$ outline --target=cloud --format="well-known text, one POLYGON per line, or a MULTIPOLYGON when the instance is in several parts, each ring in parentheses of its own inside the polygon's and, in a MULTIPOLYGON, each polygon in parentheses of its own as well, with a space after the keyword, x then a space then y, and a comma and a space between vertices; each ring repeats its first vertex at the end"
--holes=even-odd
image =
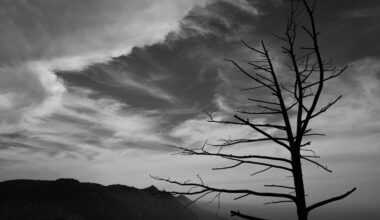
MULTIPOLYGON (((0 75, 1 79, 0 86, 0 116, 0 132, 6 136, 21 134, 25 135, 18 138, 18 146, 31 147, 40 144, 47 147, 47 143, 65 146, 75 145, 75 138, 69 138, 65 139, 58 136, 59 132, 70 133, 70 124, 61 122, 65 120, 72 122, 73 129, 85 136, 94 134, 83 132, 73 118, 67 115, 70 111, 65 106, 70 98, 76 96, 63 80, 57 77, 55 70, 72 70, 85 67, 94 61, 101 62, 108 60, 110 56, 115 56, 129 51, 132 46, 145 44, 158 41, 169 31, 175 29, 178 21, 189 7, 197 3, 203 3, 203 1, 189 0, 178 2, 170 0, 160 1, 128 1, 114 0, 105 2, 97 0, 73 1, 48 1, 44 0, 30 1, 14 0, 16 1, 1 1, 0 6, 0 26, 7 30, 0 38, 0 47, 3 52, 0 56, 0 75), (56 129, 55 133, 49 131, 49 125, 56 129), (65 108, 65 114, 60 115, 65 108)), ((135 79, 123 78, 124 82, 134 89, 145 90, 150 94, 174 102, 174 98, 159 88, 151 88, 135 79)), ((95 108, 99 107, 103 111, 107 111, 103 105, 112 104, 108 103, 98 104, 98 100, 109 100, 83 96, 83 101, 95 108)), ((111 118, 112 114, 119 115, 117 110, 108 112, 105 117, 111 120, 120 121, 122 116, 118 119, 111 118)), ((137 120, 132 112, 131 115, 123 115, 131 121, 137 120)), ((58 152, 58 148, 52 147, 52 152, 58 152)), ((17 142, 15 138, 12 143, 16 146, 17 142)), ((76 115, 73 109, 70 114, 76 115)), ((105 121, 105 126, 110 125, 105 121)), ((126 129, 126 124, 121 130, 126 129)))
POLYGON ((112 0, 107 2, 96 0, 75 1, 71 0, 63 2, 42 0, 30 1, 1 1, 0 26, 7 30, 0 39, 0 46, 3 52, 0 58, 1 62, 8 62, 31 60, 50 59, 76 55, 84 55, 94 53, 109 53, 105 56, 114 55, 116 50, 125 52, 134 45, 158 41, 170 30, 176 28, 177 20, 181 18, 185 10, 198 1, 187 0, 179 3, 170 0, 160 1, 133 1, 112 0))
POLYGON ((380 69, 380 60, 376 58, 365 58, 360 60, 350 63, 348 69, 343 76, 328 83, 326 89, 327 94, 323 102, 326 103, 330 99, 342 93, 344 98, 329 111, 318 118, 319 119, 312 123, 319 129, 324 129, 327 133, 340 134, 347 136, 358 136, 375 134, 379 132, 380 123, 374 119, 380 112, 380 102, 378 94, 380 94, 380 81, 379 77, 380 69))
MULTIPOLYGON (((251 35, 254 31, 252 23, 260 14, 255 6, 245 1, 236 2, 224 1, 214 1, 204 7, 196 6, 191 9, 181 21, 178 29, 167 34, 165 40, 154 44, 141 47, 134 47, 129 54, 112 59, 104 64, 95 64, 81 71, 62 71, 57 74, 66 82, 72 85, 89 88, 99 92, 99 95, 109 96, 131 105, 149 109, 178 109, 195 108, 199 111, 217 108, 213 99, 221 100, 233 90, 223 89, 227 85, 241 85, 232 72, 236 71, 222 59, 229 57, 244 57, 250 52, 244 49, 239 41, 241 36, 251 35), (220 82, 225 83, 219 87, 220 82), (239 3, 244 3, 244 7, 239 3)), ((189 117, 189 114, 184 114, 184 117, 189 117)))
POLYGON ((70 93, 65 93, 62 98, 59 108, 49 115, 25 122, 23 125, 22 135, 3 135, 1 139, 4 145, 13 143, 14 147, 21 147, 36 153, 47 153, 55 155, 70 153, 87 155, 92 158, 104 150, 121 150, 129 148, 139 148, 143 149, 160 150, 164 142, 170 142, 160 132, 159 128, 162 123, 162 116, 156 112, 146 111, 128 106, 115 100, 103 98, 97 99, 91 98, 93 91, 76 88, 70 88, 70 93))
MULTIPOLYGON (((170 32, 164 40, 149 46, 134 47, 129 54, 108 60, 106 63, 87 66, 91 62, 107 59, 109 54, 115 55, 121 51, 118 45, 125 42, 126 47, 156 41, 177 24, 171 15, 177 18, 181 16, 181 10, 175 10, 174 15, 169 14, 168 20, 152 19, 163 24, 164 30, 145 19, 139 20, 144 15, 151 19, 163 7, 171 7, 187 8, 194 1, 183 2, 176 6, 171 1, 159 2, 149 6, 142 3, 141 14, 130 13, 130 23, 136 25, 128 30, 144 36, 122 41, 124 28, 115 30, 126 17, 113 15, 121 10, 123 1, 105 5, 90 5, 88 17, 80 12, 86 7, 84 3, 56 5, 50 1, 44 8, 29 3, 23 7, 21 2, 13 3, 22 8, 20 15, 21 24, 9 21, 9 28, 17 33, 15 40, 19 48, 7 48, 8 53, 2 61, 4 65, 1 89, 2 108, 10 111, 3 111, 1 137, 1 149, 7 157, 23 160, 25 164, 14 168, 13 172, 24 173, 33 172, 51 162, 50 158, 63 161, 50 170, 44 169, 47 175, 59 175, 60 170, 67 170, 71 161, 76 166, 91 167, 83 169, 93 174, 91 168, 95 160, 106 166, 112 161, 119 161, 129 157, 132 151, 158 153, 167 150, 162 144, 192 143, 198 136, 189 126, 202 124, 200 120, 184 121, 199 114, 203 108, 214 108, 212 101, 216 96, 214 91, 221 96, 228 94, 230 90, 216 89, 229 70, 219 71, 225 67, 232 68, 223 61, 224 56, 231 53, 241 53, 237 35, 226 29, 233 28, 238 31, 244 31, 252 19, 259 15, 254 7, 242 7, 234 2, 215 2, 205 7, 196 7, 191 10, 179 25, 178 30, 170 32), (60 15, 65 11, 69 12, 68 19, 79 20, 74 23, 64 21, 65 15, 60 15), (47 19, 47 15, 56 13, 59 18, 47 19), (43 16, 35 21, 26 18, 38 15, 43 16), (24 29, 38 25, 39 31, 24 29), (26 163, 35 164, 34 169, 28 169, 26 163), (201 12, 204 20, 194 17, 201 12), (150 34, 150 26, 153 32, 159 28, 158 33, 150 34), (149 30, 142 30, 140 26, 147 26, 149 30), (205 35, 205 29, 213 30, 205 35), (58 68, 57 76, 52 72, 58 68), (223 15, 231 9, 227 16, 223 15), (219 48, 225 43, 224 49, 219 48), (30 47, 30 51, 23 48, 30 47)), ((237 82, 233 76, 225 83, 237 82)), ((6 175, 10 175, 12 169, 8 167, 6 175)), ((203 126, 203 132, 209 126, 203 126)), ((231 132, 226 128, 226 134, 231 132)))
POLYGON ((0 84, 1 98, 4 102, 0 105, 1 113, 0 125, 2 131, 9 132, 9 129, 12 130, 17 128, 22 129, 24 123, 36 117, 40 117, 52 113, 60 104, 62 95, 65 91, 65 88, 62 83, 51 71, 47 65, 35 62, 29 62, 21 64, 17 66, 4 66, 0 68, 0 75, 2 79, 0 84), (13 125, 17 127, 12 127, 13 125))
MULTIPOLYGON (((40 22, 48 38, 54 40, 66 37, 64 50, 54 43, 54 52, 62 49, 62 53, 44 53, 40 56, 30 55, 34 59, 44 59, 44 61, 28 62, 19 66, 11 65, 2 72, 17 71, 21 73, 5 77, 3 86, 6 91, 6 84, 13 88, 13 92, 4 92, 0 98, 3 100, 1 108, 11 110, 19 106, 20 111, 8 111, 5 124, 9 131, 12 118, 24 122, 29 126, 34 119, 37 125, 45 116, 48 120, 45 126, 59 125, 58 132, 64 132, 63 128, 69 132, 69 127, 81 128, 78 132, 83 134, 64 144, 69 145, 91 136, 87 142, 104 146, 103 142, 92 139, 92 134, 103 136, 112 144, 118 145, 125 139, 127 145, 146 145, 135 143, 143 140, 143 136, 136 139, 116 133, 119 128, 126 133, 133 133, 132 127, 139 124, 149 124, 137 133, 160 133, 160 127, 179 130, 172 133, 173 138, 184 138, 187 132, 191 135, 190 125, 195 123, 192 118, 197 116, 203 110, 216 111, 222 113, 231 113, 237 110, 249 108, 252 104, 245 102, 250 93, 244 94, 238 89, 251 86, 242 81, 231 65, 222 60, 227 57, 241 59, 252 56, 249 50, 243 47, 239 42, 241 38, 251 39, 256 33, 256 25, 265 14, 258 3, 245 1, 234 2, 224 1, 215 1, 203 7, 197 6, 190 10, 180 23, 178 29, 169 33, 163 41, 146 46, 133 48, 129 54, 111 59, 106 63, 84 67, 91 60, 102 60, 101 55, 92 51, 106 49, 114 52, 113 47, 107 44, 100 46, 96 42, 111 33, 117 35, 125 30, 113 30, 124 21, 133 26, 144 26, 148 19, 139 14, 135 16, 134 12, 120 17, 112 15, 126 8, 141 9, 141 14, 149 16, 159 16, 154 11, 164 6, 176 7, 173 14, 159 22, 173 22, 180 14, 180 10, 194 3, 190 1, 173 6, 169 0, 163 3, 131 2, 112 1, 109 5, 94 1, 87 14, 80 13, 87 5, 81 2, 74 11, 73 4, 63 3, 56 5, 50 2, 45 8, 39 7, 38 3, 19 6, 26 15, 17 14, 13 17, 26 22, 30 22, 24 17, 41 15, 42 17, 50 15, 48 11, 60 13, 67 11, 73 16, 67 19, 78 19, 76 23, 64 22, 59 18, 40 22), (85 114, 103 115, 101 133, 96 130, 84 132, 80 125, 95 126, 90 118, 85 118, 85 114), (99 36, 88 38, 88 42, 78 47, 77 33, 79 37, 92 35, 93 31, 99 32, 99 36), (67 103, 80 98, 87 105, 86 110, 75 108, 81 103, 77 102, 67 109, 67 103), (146 116, 156 122, 151 124, 139 120, 146 116), (25 87, 22 78, 28 74, 30 85, 25 87), (61 69, 57 78, 50 71, 55 68, 61 69), (81 94, 77 88, 87 88, 89 92, 81 94), (129 122, 134 126, 121 125, 117 121, 129 122), (108 110, 105 105, 116 106, 116 110, 108 110), (166 112, 174 112, 173 117, 162 114, 166 112), (57 29, 49 29, 53 24, 57 23, 57 29), (66 52, 75 58, 70 59, 65 56, 66 52), (93 107, 101 112, 90 112, 93 107), (100 13, 100 16, 93 17, 92 13, 100 13), (83 71, 75 71, 80 66, 83 71), (127 113, 123 113, 127 109, 133 109, 127 113), (70 36, 61 33, 74 33, 70 36), (21 89, 15 90, 17 84, 21 89), (164 118, 169 122, 163 123, 164 118), (102 30, 109 27, 109 31, 102 30)), ((165 139, 162 134, 145 137, 152 142, 165 139)), ((25 31, 25 23, 10 22, 25 31)), ((111 38, 110 43, 118 44, 119 40, 111 38)), ((31 30, 33 38, 38 35, 31 30)), ((151 41, 158 40, 153 35, 151 41)), ((52 139, 51 135, 43 138, 52 139)), ((57 143, 65 140, 57 139, 57 143)), ((162 30, 161 37, 166 33, 162 30)))
MULTIPOLYGON (((195 0, 187 0, 180 3, 171 0, 159 1, 131 1, 113 0, 105 2, 97 0, 73 1, 49 1, 45 0, 27 1, 0 1, 0 26, 6 31, 0 37, 0 48, 2 52, 0 56, 1 69, 0 98, 3 102, 0 107, 2 116, 0 125, 7 124, 7 130, 11 129, 10 125, 14 124, 16 128, 26 120, 51 114, 60 103, 61 96, 66 92, 65 84, 56 77, 55 70, 70 70, 83 68, 93 62, 103 62, 113 56, 128 52, 134 46, 159 41, 169 31, 175 29, 178 21, 192 4, 204 2, 195 0)), ((129 78, 130 85, 140 88, 145 86, 129 78)), ((147 89, 150 94, 163 94, 161 89, 147 89)), ((160 95, 169 100, 169 95, 160 95)))

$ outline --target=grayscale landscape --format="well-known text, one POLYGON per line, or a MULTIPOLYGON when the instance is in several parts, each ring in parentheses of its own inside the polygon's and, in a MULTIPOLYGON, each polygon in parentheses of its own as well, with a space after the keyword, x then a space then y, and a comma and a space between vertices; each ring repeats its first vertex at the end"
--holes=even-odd
POLYGON ((380 2, 376 0, 265 0, 0 0, 0 197, 0 220, 154 220, 216 220, 239 219, 272 220, 317 220, 321 219, 380 220, 380 48, 378 40, 380 35, 380 2))

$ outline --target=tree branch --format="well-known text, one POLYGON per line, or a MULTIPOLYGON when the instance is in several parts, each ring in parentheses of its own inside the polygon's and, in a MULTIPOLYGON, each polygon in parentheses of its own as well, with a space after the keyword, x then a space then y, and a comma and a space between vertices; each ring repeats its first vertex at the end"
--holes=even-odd
POLYGON ((326 166, 324 166, 317 162, 306 157, 302 156, 300 157, 305 160, 318 166, 328 172, 332 173, 332 170, 328 169, 328 167, 326 166))
POLYGON ((241 161, 233 165, 224 167, 216 168, 212 168, 212 170, 220 170, 234 168, 243 164, 245 162, 241 161))
POLYGON ((252 176, 256 175, 260 173, 262 173, 272 168, 273 167, 268 166, 268 167, 262 170, 256 172, 250 175, 252 176))
POLYGON ((269 219, 265 219, 252 216, 245 215, 240 213, 239 209, 238 211, 231 211, 230 214, 231 212, 231 217, 232 217, 236 216, 244 219, 253 220, 267 220, 269 219))
MULTIPOLYGON (((338 73, 331 75, 330 76, 325 78, 325 79, 322 80, 325 81, 326 81, 337 77, 343 73, 348 67, 349 66, 345 66, 345 67, 341 69, 338 73)), ((315 82, 308 85, 302 88, 305 89, 318 85, 321 82, 319 81, 317 82, 315 82)))
POLYGON ((182 150, 181 154, 186 155, 198 155, 213 156, 217 156, 222 157, 228 159, 263 159, 267 160, 280 161, 285 162, 291 164, 291 161, 288 159, 283 158, 279 157, 274 157, 262 155, 237 155, 218 153, 212 153, 208 151, 205 150, 203 146, 200 150, 200 152, 190 149, 187 148, 170 145, 164 145, 168 147, 177 149, 182 150))
POLYGON ((311 118, 313 118, 328 110, 329 108, 339 101, 342 97, 342 95, 340 95, 340 96, 335 99, 335 100, 328 103, 327 105, 322 108, 317 112, 312 115, 311 118))
POLYGON ((254 112, 242 111, 238 111, 239 113, 251 115, 268 115, 279 114, 283 114, 282 111, 275 111, 259 112, 254 112))
POLYGON ((216 188, 212 187, 202 184, 190 182, 180 182, 168 179, 166 179, 155 176, 150 175, 150 177, 156 180, 160 181, 164 181, 173 184, 181 186, 191 186, 189 187, 195 186, 200 188, 201 190, 200 191, 192 192, 177 192, 173 191, 168 193, 182 194, 187 195, 187 194, 191 194, 191 195, 203 193, 209 191, 225 193, 234 194, 247 194, 264 197, 269 197, 286 198, 291 200, 295 200, 295 197, 291 195, 280 193, 265 192, 261 192, 245 189, 230 189, 216 188))
POLYGON ((264 203, 264 205, 278 204, 281 203, 294 203, 294 201, 290 200, 281 200, 279 201, 275 201, 264 203))
POLYGON ((262 85, 271 90, 275 93, 276 93, 276 90, 272 88, 272 85, 270 85, 257 78, 256 78, 250 74, 245 70, 238 64, 233 60, 232 60, 227 59, 225 60, 230 62, 236 67, 243 73, 250 78, 255 81, 262 85))
POLYGON ((282 142, 276 139, 276 138, 264 131, 253 124, 250 123, 249 120, 245 120, 240 117, 236 115, 233 116, 238 119, 240 121, 251 127, 258 132, 263 135, 270 139, 274 142, 284 147, 289 150, 290 150, 289 146, 282 142))
MULTIPOLYGON (((239 122, 233 121, 218 120, 214 120, 212 113, 205 112, 209 118, 208 122, 223 124, 238 125, 247 125, 247 124, 239 122)), ((262 127, 275 128, 281 130, 286 130, 286 127, 282 125, 270 124, 266 123, 268 124, 252 124, 255 125, 257 127, 262 127)))
POLYGON ((280 185, 276 185, 274 184, 272 185, 263 185, 266 187, 274 187, 281 188, 290 189, 294 190, 296 188, 294 187, 280 185))
MULTIPOLYGON (((272 141, 271 139, 267 138, 258 138, 256 139, 241 139, 225 140, 221 140, 225 142, 221 144, 210 144, 210 146, 216 146, 221 147, 230 146, 238 144, 248 143, 259 142, 272 141)), ((284 138, 275 138, 278 140, 284 140, 284 138)))
POLYGON ((356 187, 354 187, 354 188, 347 192, 339 196, 338 196, 325 200, 322 201, 314 204, 310 206, 307 208, 307 212, 309 212, 313 210, 314 209, 327 204, 335 201, 340 200, 346 197, 352 193, 356 190, 356 187))

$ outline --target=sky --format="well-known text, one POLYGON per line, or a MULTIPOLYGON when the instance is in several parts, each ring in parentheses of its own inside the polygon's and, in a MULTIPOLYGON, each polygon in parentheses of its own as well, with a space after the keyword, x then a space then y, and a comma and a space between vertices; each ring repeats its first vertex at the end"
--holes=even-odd
MULTIPOLYGON (((272 35, 284 32, 286 4, 280 1, 240 0, 81 0, 0 0, 0 150, 0 180, 19 179, 52 179, 71 177, 83 181, 107 184, 118 183, 142 188, 154 184, 161 188, 172 189, 170 185, 152 180, 148 174, 181 179, 194 179, 200 173, 209 184, 233 187, 250 184, 254 186, 277 181, 288 181, 283 173, 271 173, 253 178, 248 175, 259 168, 246 167, 229 172, 211 171, 212 167, 228 165, 226 161, 216 159, 173 155, 173 151, 164 145, 199 147, 205 142, 216 143, 222 138, 241 138, 254 135, 248 128, 208 123, 204 111, 213 112, 220 118, 231 116, 238 110, 251 107, 246 98, 253 94, 240 90, 252 84, 225 59, 241 61, 252 59, 255 55, 239 42, 243 39, 256 47, 263 39, 270 49, 279 70, 284 68, 279 41, 272 35)), ((347 199, 339 202, 338 209, 354 208, 357 213, 379 213, 375 206, 380 203, 380 119, 380 47, 377 40, 380 35, 380 3, 376 0, 336 0, 332 1, 318 1, 316 19, 320 33, 320 44, 323 56, 338 66, 349 65, 346 72, 326 85, 323 101, 328 101, 332 97, 343 94, 342 100, 312 123, 313 128, 328 135, 313 139, 313 148, 323 157, 319 160, 335 172, 327 175, 321 169, 305 164, 305 179, 311 202, 331 195, 340 194, 355 186, 359 189, 347 199)), ((255 152, 273 155, 283 155, 278 149, 266 143, 235 149, 239 153, 254 148, 255 152)), ((264 93, 255 94, 266 98, 264 93)), ((256 120, 268 120, 262 117, 256 120)))

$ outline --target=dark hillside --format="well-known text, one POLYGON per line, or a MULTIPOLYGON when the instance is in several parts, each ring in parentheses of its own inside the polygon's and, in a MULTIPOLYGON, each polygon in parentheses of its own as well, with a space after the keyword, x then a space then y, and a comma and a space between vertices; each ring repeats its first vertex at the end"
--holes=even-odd
POLYGON ((113 220, 143 220, 154 219, 177 220, 194 220, 198 219, 194 213, 189 209, 184 209, 182 204, 174 197, 170 194, 159 191, 154 186, 140 190, 132 187, 117 185, 106 186, 90 183, 81 183, 76 180, 70 179, 60 179, 56 181, 16 180, 0 182, 0 219, 5 220, 113 220))

